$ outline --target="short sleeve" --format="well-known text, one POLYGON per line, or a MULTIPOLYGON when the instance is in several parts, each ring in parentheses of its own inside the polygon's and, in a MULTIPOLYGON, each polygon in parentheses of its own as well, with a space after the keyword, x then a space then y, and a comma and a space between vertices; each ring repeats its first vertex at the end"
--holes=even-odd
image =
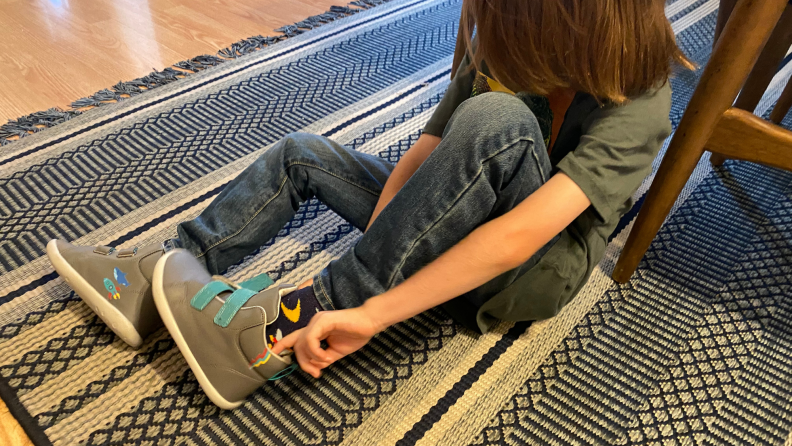
POLYGON ((437 107, 424 128, 423 132, 435 136, 442 137, 446 126, 456 109, 460 104, 470 97, 475 76, 475 72, 468 70, 469 62, 469 57, 467 54, 463 59, 443 98, 437 107))
POLYGON ((590 200, 593 208, 601 219, 607 220, 616 213, 631 197, 651 170, 651 164, 671 131, 669 116, 671 101, 671 89, 668 81, 663 87, 646 93, 622 105, 606 105, 593 111, 583 123, 581 139, 577 147, 559 162, 556 168, 571 178, 584 192, 590 200))

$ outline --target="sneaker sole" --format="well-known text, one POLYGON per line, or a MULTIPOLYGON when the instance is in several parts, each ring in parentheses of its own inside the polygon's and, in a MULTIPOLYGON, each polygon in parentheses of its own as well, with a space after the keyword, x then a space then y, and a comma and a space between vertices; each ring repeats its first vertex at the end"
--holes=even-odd
POLYGON ((56 240, 51 240, 47 245, 46 249, 48 256, 56 271, 65 281, 80 297, 105 323, 109 328, 125 342, 134 348, 138 348, 143 343, 143 339, 129 319, 84 279, 62 256, 58 250, 56 240))
POLYGON ((243 404, 244 400, 235 402, 227 401, 212 384, 203 371, 188 345, 188 344, 179 330, 164 291, 163 284, 164 268, 169 257, 177 252, 172 251, 165 254, 157 263, 154 270, 153 277, 152 290, 156 307, 168 331, 176 343, 180 351, 190 367, 204 392, 213 403, 222 409, 231 410, 236 408, 243 404))

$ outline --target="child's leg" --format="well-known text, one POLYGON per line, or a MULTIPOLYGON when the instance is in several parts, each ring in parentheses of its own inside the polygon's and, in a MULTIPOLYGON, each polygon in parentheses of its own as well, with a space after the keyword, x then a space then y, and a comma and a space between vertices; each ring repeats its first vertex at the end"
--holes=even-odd
MULTIPOLYGON (((468 100, 459 107, 448 125, 442 142, 387 206, 355 246, 323 270, 314 281, 313 290, 325 310, 358 307, 367 299, 396 285, 435 259, 483 223, 506 213, 541 186, 551 176, 551 166, 536 119, 527 106, 518 99, 507 94, 489 93, 468 100)), ((498 279, 501 288, 514 280, 521 272, 519 268, 498 279)), ((489 291, 493 296, 499 289, 489 291)))
MULTIPOLYGON (((535 118, 523 103, 508 95, 488 93, 465 102, 457 111, 442 142, 387 206, 356 245, 322 271, 311 288, 297 291, 278 285, 258 293, 243 289, 231 290, 202 270, 194 257, 182 250, 170 251, 158 261, 153 278, 153 293, 160 315, 207 395, 219 406, 230 409, 239 405, 250 392, 286 368, 290 359, 271 353, 269 343, 304 325, 321 305, 325 309, 353 307, 393 286, 434 259, 486 220, 502 215, 543 184, 550 172, 550 165, 535 118)), ((200 218, 179 227, 183 238, 207 258, 210 269, 221 270, 274 235, 300 202, 314 194, 361 228, 366 224, 389 171, 388 166, 343 150, 324 140, 306 136, 303 143, 284 142, 236 179, 200 218), (341 172, 334 166, 353 166, 341 172)))
POLYGON ((361 229, 365 228, 393 166, 382 158, 361 153, 344 147, 324 137, 306 134, 293 134, 287 136, 266 152, 224 188, 221 193, 196 219, 179 224, 178 231, 182 245, 205 263, 211 274, 218 274, 258 248, 278 233, 293 216, 301 203, 315 196, 352 224, 361 229))
MULTIPOLYGON (((393 166, 383 159, 350 150, 321 137, 295 133, 286 137, 264 154, 229 184, 197 219, 181 224, 178 229, 183 246, 205 263, 212 274, 220 273, 274 236, 293 215, 301 202, 316 196, 349 221, 361 228, 366 226, 393 166)), ((139 346, 147 335, 162 326, 152 299, 151 283, 154 269, 166 248, 158 244, 120 251, 110 247, 75 246, 62 240, 53 240, 48 245, 47 252, 57 271, 117 334, 132 346, 139 346)))

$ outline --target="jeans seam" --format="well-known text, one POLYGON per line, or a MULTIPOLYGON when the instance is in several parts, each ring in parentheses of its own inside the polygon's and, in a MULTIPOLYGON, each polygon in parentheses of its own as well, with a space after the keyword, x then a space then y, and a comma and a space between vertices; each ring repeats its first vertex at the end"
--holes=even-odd
POLYGON ((365 187, 355 183, 336 174, 335 174, 328 170, 321 167, 310 164, 303 162, 298 161, 294 161, 286 165, 285 169, 288 169, 296 165, 299 165, 316 169, 321 171, 338 179, 358 188, 371 194, 377 196, 381 195, 380 194, 365 187))
MULTIPOLYGON (((496 156, 508 150, 514 146, 520 141, 528 141, 533 143, 533 139, 529 137, 520 137, 506 144, 498 151, 481 161, 479 169, 472 179, 453 200, 449 209, 454 206, 465 193, 469 190, 471 186, 480 176, 483 170, 484 164, 496 156)), ((407 252, 403 255, 399 264, 394 270, 385 289, 390 289, 397 274, 403 266, 406 260, 415 248, 417 242, 423 238, 425 234, 429 232, 448 212, 446 211, 415 239, 407 252)), ((541 174, 541 167, 539 167, 540 172, 541 174)))
POLYGON ((262 207, 258 209, 252 217, 245 222, 243 226, 233 233, 227 236, 213 244, 204 250, 196 257, 199 258, 203 256, 210 250, 214 248, 228 240, 236 236, 240 233, 263 211, 273 200, 279 196, 283 189, 288 179, 287 175, 282 181, 277 192, 270 199, 266 201, 262 207))
POLYGON ((336 309, 326 290, 325 290, 321 276, 318 276, 316 282, 318 281, 319 286, 322 294, 325 299, 330 305, 333 310, 337 310, 336 309))
POLYGON ((546 176, 542 168, 542 166, 538 156, 535 150, 531 150, 533 156, 536 162, 537 168, 538 169, 543 183, 547 182, 546 176))

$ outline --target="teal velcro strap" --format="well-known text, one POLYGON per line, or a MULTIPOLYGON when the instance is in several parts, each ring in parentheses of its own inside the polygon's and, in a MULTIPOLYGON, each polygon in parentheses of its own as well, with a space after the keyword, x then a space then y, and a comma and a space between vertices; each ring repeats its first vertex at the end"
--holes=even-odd
POLYGON ((267 380, 271 381, 275 381, 284 378, 288 376, 294 372, 298 366, 299 365, 295 362, 294 362, 286 368, 277 373, 267 380))
POLYGON ((201 311, 220 293, 228 291, 234 291, 234 288, 225 283, 218 281, 212 281, 204 286, 191 300, 191 306, 197 310, 201 311))
POLYGON ((240 283, 239 286, 243 288, 259 292, 271 286, 274 282, 266 273, 262 273, 250 279, 240 283))
POLYGON ((250 298, 257 294, 257 291, 244 288, 241 288, 234 291, 227 299, 214 318, 214 323, 224 328, 229 325, 232 319, 250 298))

